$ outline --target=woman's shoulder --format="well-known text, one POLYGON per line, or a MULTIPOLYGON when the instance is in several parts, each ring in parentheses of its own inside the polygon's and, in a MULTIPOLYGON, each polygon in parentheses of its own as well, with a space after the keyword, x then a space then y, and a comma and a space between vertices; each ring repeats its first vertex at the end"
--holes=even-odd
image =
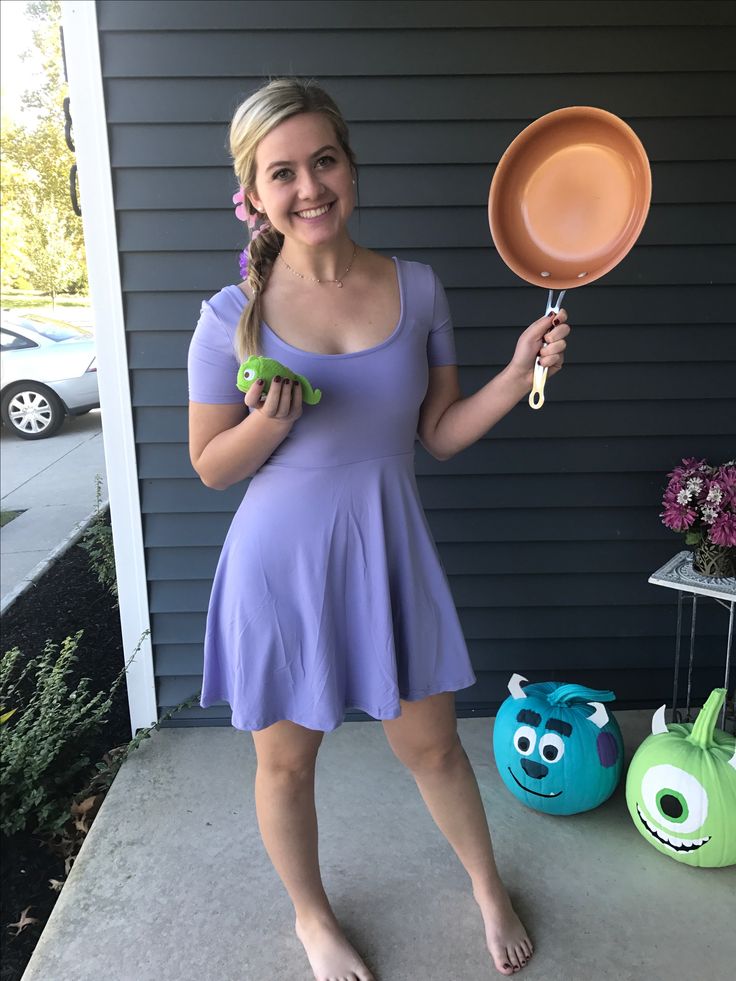
POLYGON ((243 304, 243 299, 250 300, 249 292, 245 290, 245 283, 227 285, 202 302, 216 310, 227 308, 234 304, 243 304))
POLYGON ((431 265, 415 260, 407 259, 396 256, 387 256, 374 252, 370 252, 370 256, 375 265, 376 271, 383 271, 387 277, 393 275, 394 261, 398 264, 404 280, 418 285, 428 287, 433 285, 436 275, 431 265))
POLYGON ((236 284, 225 287, 201 302, 200 312, 195 331, 195 338, 204 343, 231 343, 243 308, 245 295, 236 284))
POLYGON ((411 259, 401 259, 397 257, 400 267, 404 284, 408 292, 414 295, 433 297, 436 290, 439 279, 434 269, 430 264, 411 259))
POLYGON ((229 326, 234 328, 238 321, 243 308, 244 302, 248 302, 247 294, 235 283, 224 287, 207 299, 203 299, 201 304, 200 319, 214 320, 219 321, 227 327, 229 326))

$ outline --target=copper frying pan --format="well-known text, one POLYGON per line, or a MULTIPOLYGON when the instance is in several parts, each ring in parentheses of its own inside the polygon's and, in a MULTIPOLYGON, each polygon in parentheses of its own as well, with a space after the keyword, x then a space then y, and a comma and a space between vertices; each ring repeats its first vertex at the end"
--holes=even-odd
MULTIPOLYGON (((594 281, 616 266, 634 246, 646 221, 651 199, 651 172, 644 148, 634 131, 616 115, 596 107, 577 106, 558 109, 535 120, 516 137, 499 160, 489 191, 488 211, 491 234, 499 254, 510 269, 530 284, 550 287, 546 313, 558 312, 566 290, 594 281), (553 305, 553 289, 563 290, 553 305)), ((543 404, 547 368, 542 368, 537 357, 529 403, 535 410, 543 404)))

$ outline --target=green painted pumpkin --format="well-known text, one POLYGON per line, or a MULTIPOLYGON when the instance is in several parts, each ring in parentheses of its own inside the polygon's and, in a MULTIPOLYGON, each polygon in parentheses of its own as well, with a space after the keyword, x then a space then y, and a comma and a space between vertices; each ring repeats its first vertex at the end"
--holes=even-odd
POLYGON ((723 867, 736 864, 736 737, 714 727, 727 690, 719 688, 712 692, 694 723, 665 724, 664 705, 653 716, 652 731, 635 753, 628 771, 626 785, 627 806, 635 825, 644 838, 660 852, 687 865, 705 867, 723 867))

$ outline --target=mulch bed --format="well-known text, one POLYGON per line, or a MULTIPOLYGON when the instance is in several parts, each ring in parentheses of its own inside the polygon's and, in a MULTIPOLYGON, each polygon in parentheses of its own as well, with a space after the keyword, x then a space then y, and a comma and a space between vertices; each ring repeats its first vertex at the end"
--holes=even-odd
MULTIPOLYGON (((50 568, 38 582, 17 599, 3 617, 0 654, 17 646, 26 661, 41 655, 46 641, 50 639, 60 647, 65 638, 83 629, 76 653, 78 658, 65 678, 69 691, 73 691, 83 676, 90 679, 90 698, 101 691, 108 693, 131 651, 123 652, 119 613, 114 597, 98 582, 86 551, 75 544, 50 568)), ((0 981, 19 981, 60 893, 50 886, 51 879, 63 882, 66 876, 64 858, 50 850, 40 838, 26 831, 0 838, 2 850, 2 875, 0 879, 1 950, 0 981), (27 908, 27 916, 38 920, 18 930, 16 925, 27 908)), ((131 733, 126 687, 124 682, 115 693, 107 722, 89 737, 83 751, 93 764, 89 773, 78 772, 80 793, 94 773, 94 763, 102 760, 105 753, 130 741, 131 733)))

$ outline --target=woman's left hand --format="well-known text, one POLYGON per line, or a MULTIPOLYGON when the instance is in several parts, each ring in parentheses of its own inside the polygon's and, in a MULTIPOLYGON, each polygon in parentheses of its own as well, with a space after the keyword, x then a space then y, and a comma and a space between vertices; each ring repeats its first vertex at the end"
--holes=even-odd
POLYGON ((509 367, 528 379, 531 388, 534 367, 538 355, 541 366, 548 369, 549 376, 557 373, 563 367, 565 350, 567 345, 565 340, 571 330, 565 309, 561 308, 559 313, 544 317, 533 323, 520 335, 509 367))

